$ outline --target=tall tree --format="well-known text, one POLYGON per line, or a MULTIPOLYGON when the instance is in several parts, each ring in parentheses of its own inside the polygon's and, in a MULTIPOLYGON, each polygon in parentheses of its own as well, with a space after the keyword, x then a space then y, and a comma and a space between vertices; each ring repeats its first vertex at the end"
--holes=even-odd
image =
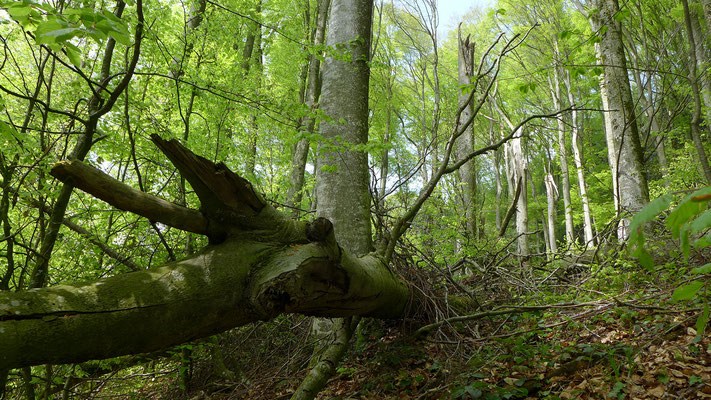
POLYGON ((317 8, 317 18, 313 36, 313 48, 308 59, 308 64, 306 90, 304 96, 304 105, 308 110, 308 114, 301 119, 299 125, 300 134, 307 135, 298 140, 293 147, 290 174, 289 186, 287 190, 286 204, 294 210, 293 214, 298 215, 297 211, 302 199, 305 169, 310 145, 309 134, 313 133, 316 121, 314 114, 317 108, 321 90, 320 61, 319 47, 323 45, 324 41, 328 12, 331 0, 319 0, 317 8))
MULTIPOLYGON (((336 239, 344 249, 357 256, 363 256, 371 251, 370 194, 369 187, 368 154, 361 149, 368 141, 368 106, 370 46, 373 0, 333 0, 326 41, 326 45, 341 52, 341 57, 330 56, 324 61, 322 95, 322 111, 335 122, 320 124, 320 133, 324 141, 319 147, 316 188, 318 198, 317 207, 318 216, 332 221, 336 239)), ((357 323, 348 318, 340 320, 315 320, 313 331, 316 337, 325 338, 331 331, 336 339, 319 355, 319 359, 292 398, 297 399, 313 398, 321 389, 335 370, 337 364, 344 354, 357 323)))
MULTIPOLYGON (((470 91, 473 90, 472 83, 472 76, 474 72, 474 57, 475 43, 470 42, 470 35, 463 39, 461 38, 461 24, 458 30, 458 83, 460 88, 458 98, 458 108, 463 109, 458 124, 458 129, 462 128, 467 121, 473 116, 473 105, 471 101, 470 91)), ((477 228, 476 197, 477 193, 476 180, 476 167, 473 159, 463 165, 458 171, 459 183, 462 194, 466 232, 470 240, 475 240, 477 236, 477 228)), ((473 127, 470 123, 456 142, 456 154, 457 159, 463 159, 474 151, 474 140, 473 127)))
POLYGON ((523 149, 522 144, 523 130, 519 127, 515 126, 498 102, 494 102, 495 107, 501 118, 510 129, 514 132, 512 140, 506 144, 506 147, 508 156, 507 163, 509 186, 509 193, 515 204, 518 253, 520 257, 527 258, 530 254, 529 238, 528 197, 527 189, 529 177, 528 164, 523 149), (515 190, 518 196, 513 195, 515 190), (521 185, 520 189, 516 186, 521 185))
MULTIPOLYGON (((571 137, 574 161, 577 173, 579 192, 581 199, 583 209, 584 235, 586 245, 591 245, 594 238, 593 233, 593 228, 589 197, 587 193, 587 186, 585 178, 585 173, 579 132, 580 130, 578 115, 578 110, 574 107, 571 111, 571 137)), ((570 71, 566 71, 564 76, 566 85, 569 104, 574 105, 575 101, 570 80, 570 71)))
POLYGON ((697 63, 701 62, 696 55, 700 53, 703 58, 703 49, 698 48, 701 37, 696 38, 694 34, 699 32, 699 29, 694 29, 694 25, 687 0, 682 0, 683 7, 689 45, 688 77, 693 98, 693 104, 692 117, 690 123, 690 129, 692 138, 703 173, 708 183, 711 184, 711 168, 701 138, 701 90, 699 87, 699 79, 704 80, 702 76, 697 76, 697 63))
MULTIPOLYGON (((88 104, 88 117, 83 130, 70 154, 71 158, 83 160, 89 152, 94 142, 94 137, 100 119, 109 112, 132 78, 139 58, 143 31, 142 0, 137 0, 137 7, 138 22, 136 26, 134 52, 124 74, 113 90, 109 91, 108 97, 101 91, 95 91, 88 104)), ((50 215, 49 226, 43 238, 38 254, 38 259, 33 270, 29 286, 36 288, 46 286, 48 275, 49 261, 56 242, 73 189, 72 184, 64 183, 50 215)), ((114 38, 108 38, 101 65, 100 86, 106 88, 115 75, 111 74, 112 61, 116 42, 114 38)), ((127 4, 123 1, 119 0, 114 14, 120 18, 127 4)))
MULTIPOLYGON (((618 0, 595 0, 593 4, 597 11, 589 14, 578 0, 574 0, 580 11, 589 19, 594 34, 600 38, 600 42, 595 44, 597 59, 603 71, 600 81, 600 90, 604 112, 605 127, 608 149, 608 159, 613 179, 613 196, 618 214, 638 211, 650 200, 643 152, 640 141, 636 116, 631 91, 623 43, 618 0)), ((628 236, 627 227, 630 220, 623 218, 618 228, 618 237, 621 241, 628 236)))
MULTIPOLYGON (((564 205, 565 227, 565 237, 567 242, 571 244, 574 240, 573 225, 573 213, 570 195, 570 183, 568 161, 568 156, 566 144, 566 133, 565 124, 562 116, 556 120, 558 136, 558 151, 561 170, 561 190, 564 205)), ((554 43, 555 58, 553 68, 553 77, 551 83, 549 78, 552 100, 553 98, 554 109, 558 110, 562 110, 561 69, 557 42, 554 43)))

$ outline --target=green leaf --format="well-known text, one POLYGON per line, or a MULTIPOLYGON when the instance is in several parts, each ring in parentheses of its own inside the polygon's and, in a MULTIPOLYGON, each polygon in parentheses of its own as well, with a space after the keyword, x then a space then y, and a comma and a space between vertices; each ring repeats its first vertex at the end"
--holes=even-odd
POLYGON ((16 20, 25 19, 29 16, 32 11, 31 5, 24 3, 16 2, 6 9, 6 10, 11 17, 16 20))
POLYGON ((132 43, 129 36, 128 35, 121 32, 115 31, 110 31, 108 34, 117 42, 121 44, 126 46, 130 46, 132 43))
POLYGON ((41 37, 43 42, 45 39, 49 41, 47 43, 56 42, 61 43, 65 42, 76 36, 80 36, 82 31, 78 28, 73 27, 71 28, 65 28, 59 29, 45 33, 36 37, 39 43, 41 37))
POLYGON ((93 39, 98 42, 105 40, 108 36, 107 34, 99 30, 95 30, 94 29, 90 30, 87 30, 87 35, 93 39))
POLYGON ((673 292, 672 296, 672 300, 677 301, 690 299, 695 296, 704 284, 704 282, 700 281, 696 281, 687 285, 679 287, 673 292))
POLYGON ((66 53, 70 61, 75 67, 80 68, 81 64, 81 50, 76 46, 70 43, 65 43, 66 53))
POLYGON ((696 325, 697 336, 700 337, 705 333, 705 330, 708 323, 709 317, 709 304, 708 302, 704 305, 704 309, 697 320, 696 325))
POLYGON ((691 223, 689 227, 689 231, 691 234, 695 234, 707 228, 711 227, 711 209, 707 210, 700 215, 693 221, 691 223))
POLYGON ((711 243, 711 235, 708 234, 694 241, 693 244, 694 248, 700 249, 703 248, 708 247, 711 243))
POLYGON ((469 385, 465 387, 465 391, 468 393, 471 398, 476 399, 480 398, 483 394, 482 391, 469 385))
POLYGON ((707 187, 691 194, 685 197, 679 204, 669 215, 666 222, 667 227, 672 231, 673 237, 678 237, 680 233, 681 227, 702 211, 703 204, 692 200, 693 197, 701 196, 711 194, 711 187, 707 187))
POLYGON ((711 273, 711 262, 700 267, 694 268, 691 272, 691 273, 696 274, 706 274, 711 273))
POLYGON ((628 8, 624 8, 620 10, 612 17, 619 22, 623 22, 628 19, 631 15, 631 12, 628 8))
POLYGON ((637 257, 640 264, 648 270, 652 270, 655 266, 654 261, 650 253, 642 246, 638 246, 633 256, 637 257))
POLYGON ((116 27, 116 29, 126 28, 126 23, 112 13, 107 11, 103 11, 102 14, 107 18, 115 23, 116 27))
POLYGON ((669 207, 671 200, 673 196, 671 194, 667 194, 656 199, 648 204, 633 216, 630 225, 630 234, 629 241, 634 242, 638 239, 637 235, 642 234, 642 233, 640 228, 646 223, 654 220, 659 213, 665 210, 669 207))
POLYGON ((114 30, 114 26, 111 21, 110 21, 106 19, 102 19, 98 21, 93 25, 95 29, 104 33, 107 34, 114 30))
POLYGON ((681 229, 680 236, 680 243, 682 250, 682 251, 684 258, 688 258, 690 254, 690 246, 689 233, 687 227, 685 227, 681 229))

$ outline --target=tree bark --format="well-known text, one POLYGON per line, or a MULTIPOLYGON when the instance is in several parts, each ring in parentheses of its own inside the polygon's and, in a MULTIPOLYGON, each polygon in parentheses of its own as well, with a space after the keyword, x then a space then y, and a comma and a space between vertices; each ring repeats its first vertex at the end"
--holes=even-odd
POLYGON ((320 133, 324 140, 317 170, 318 215, 333 221, 338 240, 346 246, 349 251, 357 255, 367 254, 371 249, 370 202, 367 156, 366 152, 347 149, 351 147, 366 144, 368 140, 368 92, 369 70, 368 66, 372 8, 372 0, 333 0, 326 45, 330 48, 344 46, 350 53, 348 62, 332 57, 326 58, 323 72, 322 109, 334 122, 320 124, 320 133), (334 146, 342 149, 331 150, 334 146))
MULTIPOLYGON (((701 118, 701 104, 700 89, 698 83, 700 78, 697 74, 697 62, 701 62, 697 57, 697 46, 693 24, 687 0, 682 0, 684 11, 689 47, 688 78, 690 83, 692 94, 694 100, 692 113, 692 117, 690 122, 691 134, 700 164, 707 183, 711 185, 711 170, 701 137, 701 128, 700 124, 701 118)), ((703 53, 703 48, 700 53, 703 53)))
MULTIPOLYGON (((605 120, 609 162, 613 176, 613 187, 618 213, 639 211, 649 200, 649 195, 644 161, 629 81, 620 22, 614 18, 620 12, 618 0, 596 0, 595 5, 600 10, 591 17, 591 23, 596 33, 603 25, 607 29, 600 33, 601 41, 597 49, 598 60, 604 71, 600 84, 603 103, 605 120)), ((618 228, 618 240, 625 240, 628 235, 627 228, 630 219, 623 217, 618 228)))
MULTIPOLYGON (((261 88, 261 84, 263 68, 262 61, 263 53, 261 31, 261 25, 255 22, 250 25, 250 30, 247 35, 242 55, 242 64, 245 77, 249 75, 253 63, 254 67, 254 72, 256 83, 254 91, 255 98, 259 99, 261 88)), ((247 133, 247 143, 245 167, 245 172, 247 176, 254 177, 256 172, 257 154, 257 143, 259 127, 257 118, 258 110, 253 110, 250 119, 250 128, 247 133)), ((260 19, 261 13, 262 0, 257 0, 255 8, 256 17, 260 19)))
MULTIPOLYGON (((458 131, 473 116, 473 106, 469 100, 470 91, 475 89, 471 86, 471 79, 474 72, 474 56, 475 44, 471 42, 469 35, 463 40, 461 36, 461 26, 458 32, 458 84, 460 88, 458 98, 458 107, 463 110, 458 121, 458 131)), ((476 195, 477 195, 475 162, 472 160, 465 163, 458 171, 459 184, 461 191, 467 237, 471 240, 476 240, 477 232, 476 195)), ((474 140, 472 124, 469 124, 462 135, 455 141, 455 155, 457 159, 463 159, 474 151, 474 140)))
POLYGON ((545 181, 547 204, 547 211, 548 225, 547 223, 549 246, 551 255, 557 253, 556 228, 556 217, 557 199, 559 195, 558 189, 549 167, 549 170, 545 172, 544 182, 545 181))
POLYGON ((698 74, 701 85, 701 93, 704 101, 706 114, 706 121, 707 129, 711 130, 711 78, 708 73, 709 63, 709 59, 706 53, 704 43, 704 34, 701 28, 698 14, 694 12, 690 15, 695 47, 694 48, 697 67, 700 72, 698 74))
MULTIPOLYGON (((501 205, 503 191, 500 168, 501 158, 499 150, 497 150, 492 153, 492 158, 496 188, 495 201, 496 230, 498 233, 501 229, 502 224, 501 205)), ((490 144, 494 144, 495 142, 494 134, 495 130, 493 121, 491 120, 489 130, 490 144)))
MULTIPOLYGON (((305 169, 310 145, 310 140, 308 136, 298 140, 294 146, 290 172, 290 184, 287 190, 286 204, 293 209, 292 215, 298 216, 298 208, 301 203, 303 191, 305 169)), ((318 101, 321 91, 320 60, 317 54, 311 54, 308 63, 308 79, 304 102, 310 114, 303 117, 300 122, 300 128, 304 134, 308 135, 314 132, 316 120, 313 114, 318 107, 318 101)), ((316 29, 314 33, 313 44, 317 46, 323 45, 330 0, 319 0, 318 7, 316 29)))
MULTIPOLYGON (((561 170, 561 189, 564 207, 565 225, 565 238, 568 243, 574 243, 573 221, 572 208, 570 194, 570 183, 566 144, 565 133, 565 126, 562 115, 556 119, 558 134, 558 142, 559 158, 561 170)), ((557 61, 553 67, 553 81, 551 87, 551 92, 555 110, 562 110, 562 93, 560 85, 561 77, 560 67, 557 61)), ((558 50, 556 45, 556 58, 558 50)))
MULTIPOLYGON (((527 192, 528 172, 526 160, 522 147, 522 127, 514 133, 513 139, 507 143, 507 168, 509 171, 509 190, 512 198, 514 186, 517 191, 516 222, 518 253, 520 257, 526 258, 530 255, 529 240, 528 235, 529 231, 528 212, 528 196, 527 192), (518 185, 522 186, 519 195, 518 191, 518 185), (513 182, 519 182, 515 187, 513 182)), ((498 103, 493 103, 497 111, 506 124, 512 130, 516 128, 511 120, 501 108, 498 103)))
POLYGON ((321 361, 312 368, 302 383, 291 397, 291 400, 312 400, 326 384, 329 379, 333 374, 340 361, 344 356, 348 348, 349 343, 359 321, 359 318, 346 318, 337 320, 333 325, 332 330, 333 333, 330 344, 321 356, 321 361))
MULTIPOLYGON (((663 134, 658 121, 658 114, 654 108, 654 84, 653 86, 654 75, 650 75, 646 84, 643 83, 639 66, 639 58, 635 46, 629 46, 631 59, 633 66, 632 76, 639 89, 639 97, 645 113, 649 121, 649 135, 653 137, 654 145, 661 171, 662 176, 668 177, 668 164, 667 160, 663 134), (649 91, 649 96, 645 93, 649 91)), ((643 37, 645 48, 647 47, 646 36, 643 37)), ((669 180, 665 178, 665 186, 669 186, 669 180)), ((651 51, 647 48, 647 54, 651 51)))
MULTIPOLYGON (((577 172, 579 191, 581 199, 583 210, 584 231, 585 245, 592 244, 594 239, 593 230, 593 226, 587 189, 583 164, 581 145, 579 141, 579 129, 578 112, 575 106, 571 112, 571 135, 573 154, 577 172)), ((567 88, 568 98, 571 105, 575 105, 570 79, 570 73, 566 70, 565 83, 567 88)))
POLYGON ((521 144, 521 132, 518 137, 512 141, 513 167, 515 180, 521 179, 522 184, 522 188, 516 212, 516 222, 517 232, 519 236, 518 241, 518 252, 520 257, 527 258, 530 254, 528 235, 529 230, 528 209, 528 197, 527 190, 528 172, 527 165, 521 144))
MULTIPOLYGON (((323 68, 322 111, 334 121, 320 123, 320 133, 323 139, 317 162, 316 190, 318 194, 317 214, 333 222, 335 237, 347 251, 358 256, 366 255, 371 249, 370 195, 369 186, 368 156, 366 152, 354 147, 368 143, 368 110, 370 46, 373 5, 372 0, 333 0, 326 40, 327 47, 337 49, 342 57, 326 57, 323 68)), ((314 352, 315 360, 314 369, 323 372, 332 371, 340 360, 326 358, 334 350, 336 356, 344 352, 333 348, 342 346, 336 341, 325 348, 317 346, 314 352), (325 362, 331 364, 328 368, 322 368, 325 362)), ((323 338, 349 322, 316 320, 312 326, 312 334, 318 338, 323 338)), ((323 388, 328 379, 306 379, 297 390, 315 394, 323 388)), ((350 339, 350 334, 345 334, 343 340, 350 339)))

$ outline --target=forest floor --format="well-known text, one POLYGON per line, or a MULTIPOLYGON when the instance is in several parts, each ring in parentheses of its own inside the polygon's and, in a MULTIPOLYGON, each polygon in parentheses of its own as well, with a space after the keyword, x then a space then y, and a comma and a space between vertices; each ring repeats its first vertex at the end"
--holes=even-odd
MULTIPOLYGON (((689 280, 688 267, 678 268, 672 262, 651 272, 629 262, 599 268, 578 279, 532 291, 522 291, 502 280, 499 286, 463 278, 460 284, 488 288, 486 310, 502 304, 537 305, 539 309, 447 325, 424 340, 413 341, 407 322, 370 329, 371 336, 360 336, 318 399, 689 399, 711 399, 711 338, 708 333, 697 335, 697 321, 705 300, 701 297, 685 301, 671 301, 671 293, 689 280)), ((239 382, 216 379, 212 362, 214 352, 198 349, 192 377, 187 391, 178 388, 177 362, 167 363, 162 370, 169 372, 134 389, 130 398, 183 399, 288 399, 305 375, 309 353, 308 334, 309 318, 286 316, 271 322, 233 332, 219 339, 226 366, 243 371, 239 382)))

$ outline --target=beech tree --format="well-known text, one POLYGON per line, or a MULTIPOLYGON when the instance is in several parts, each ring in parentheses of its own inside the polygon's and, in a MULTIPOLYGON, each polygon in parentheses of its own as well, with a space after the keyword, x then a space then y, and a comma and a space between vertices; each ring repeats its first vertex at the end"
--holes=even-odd
MULTIPOLYGON (((613 191, 617 212, 636 212, 649 202, 649 193, 643 153, 640 141, 637 121, 627 71, 626 57, 623 44, 620 20, 616 16, 620 10, 617 0, 600 0, 593 3, 597 11, 590 15, 579 1, 574 0, 580 11, 589 18, 592 29, 600 38, 600 43, 595 46, 598 62, 602 67, 603 73, 600 79, 600 92, 604 109, 605 129, 607 139, 608 159, 613 178, 613 191)), ((628 236, 627 228, 628 220, 623 219, 618 230, 618 237, 622 240, 628 236)))

